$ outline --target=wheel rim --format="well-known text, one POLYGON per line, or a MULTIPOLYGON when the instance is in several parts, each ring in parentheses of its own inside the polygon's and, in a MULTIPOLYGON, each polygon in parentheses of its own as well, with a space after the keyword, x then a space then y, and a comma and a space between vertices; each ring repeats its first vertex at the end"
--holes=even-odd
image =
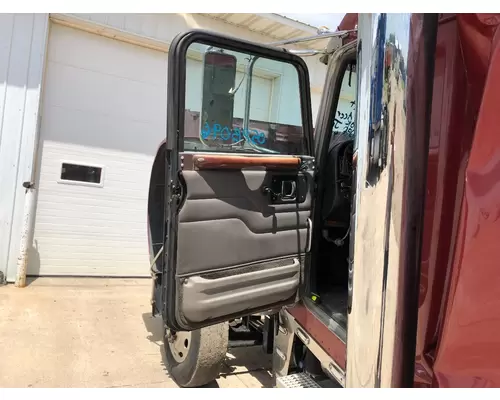
POLYGON ((191 344, 191 332, 183 332, 185 331, 173 332, 167 329, 166 336, 170 350, 170 351, 174 359, 179 363, 183 362, 186 358, 191 344))

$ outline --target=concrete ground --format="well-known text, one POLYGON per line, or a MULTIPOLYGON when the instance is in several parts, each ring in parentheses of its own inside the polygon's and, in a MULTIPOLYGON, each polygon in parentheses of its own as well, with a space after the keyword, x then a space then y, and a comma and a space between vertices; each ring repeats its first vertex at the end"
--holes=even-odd
MULTIPOLYGON (((166 371, 163 357, 161 325, 160 321, 152 319, 149 304, 151 287, 149 279, 57 278, 38 278, 23 289, 16 288, 12 285, 0 286, 0 387, 177 387, 166 371)), ((271 358, 258 347, 242 349, 235 349, 228 353, 222 376, 210 387, 268 387, 272 385, 270 370, 271 358)))

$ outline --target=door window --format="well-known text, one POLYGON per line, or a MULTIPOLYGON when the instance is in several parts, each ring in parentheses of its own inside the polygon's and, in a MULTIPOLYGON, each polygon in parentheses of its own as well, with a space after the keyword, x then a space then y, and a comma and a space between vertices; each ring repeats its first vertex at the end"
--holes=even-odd
POLYGON ((293 64, 278 60, 268 59, 243 52, 233 51, 193 42, 188 48, 186 65, 184 151, 205 151, 239 153, 252 153, 298 155, 306 154, 298 70, 293 64))
POLYGON ((356 68, 355 64, 351 64, 347 68, 344 75, 336 111, 335 113, 332 131, 334 137, 340 135, 346 135, 355 138, 356 134, 355 126, 356 108, 356 89, 357 83, 356 68))

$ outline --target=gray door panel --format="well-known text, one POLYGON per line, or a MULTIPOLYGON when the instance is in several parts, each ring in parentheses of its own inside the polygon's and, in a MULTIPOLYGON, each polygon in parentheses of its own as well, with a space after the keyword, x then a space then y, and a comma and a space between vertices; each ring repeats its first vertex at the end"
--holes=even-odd
POLYGON ((312 194, 313 172, 288 172, 255 170, 211 170, 203 171, 189 170, 183 171, 181 179, 185 193, 179 213, 176 272, 178 308, 178 318, 187 324, 200 323, 206 320, 257 309, 280 303, 295 300, 301 282, 304 254, 309 245, 309 222, 312 194), (270 195, 262 189, 272 184, 273 179, 285 177, 299 180, 297 201, 286 203, 274 203, 270 195))
MULTIPOLYGON (((302 254, 306 248, 307 234, 307 218, 309 218, 311 201, 310 184, 306 186, 305 200, 301 203, 270 204, 270 197, 262 192, 262 187, 267 185, 276 173, 264 171, 238 171, 184 171, 182 175, 187 189, 186 199, 179 213, 178 247, 176 272, 178 276, 233 267, 263 260, 271 260, 281 257, 302 254)), ((312 181, 312 175, 302 174, 308 181, 312 181)))
POLYGON ((185 323, 200 323, 208 318, 212 319, 227 315, 237 314, 243 311, 257 309, 289 300, 295 298, 300 280, 300 262, 298 258, 289 258, 279 261, 258 263, 232 269, 218 275, 210 274, 195 275, 188 278, 182 278, 179 283, 181 304, 180 315, 185 323))

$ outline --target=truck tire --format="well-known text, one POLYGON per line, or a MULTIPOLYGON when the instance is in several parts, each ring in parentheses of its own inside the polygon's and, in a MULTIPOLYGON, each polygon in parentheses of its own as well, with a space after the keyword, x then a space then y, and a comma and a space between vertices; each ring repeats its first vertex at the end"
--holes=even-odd
POLYGON ((198 387, 203 386, 215 380, 219 376, 226 355, 228 344, 228 324, 227 322, 189 332, 179 332, 172 334, 167 330, 164 331, 164 348, 166 359, 166 366, 169 373, 173 380, 181 387, 198 387))

